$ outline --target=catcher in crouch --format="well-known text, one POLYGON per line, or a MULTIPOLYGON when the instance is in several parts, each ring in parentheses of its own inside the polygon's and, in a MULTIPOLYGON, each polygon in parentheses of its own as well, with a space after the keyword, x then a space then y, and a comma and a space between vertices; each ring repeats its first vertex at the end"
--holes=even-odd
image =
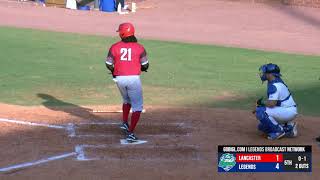
POLYGON ((268 135, 268 139, 274 140, 285 136, 288 137, 296 137, 298 132, 297 129, 297 123, 293 121, 297 115, 297 106, 290 91, 289 91, 288 87, 281 78, 280 70, 279 66, 275 64, 270 63, 263 65, 259 68, 262 82, 267 81, 267 95, 268 99, 264 101, 260 99, 256 101, 257 106, 253 112, 255 113, 256 117, 259 121, 258 130, 259 130, 268 135))

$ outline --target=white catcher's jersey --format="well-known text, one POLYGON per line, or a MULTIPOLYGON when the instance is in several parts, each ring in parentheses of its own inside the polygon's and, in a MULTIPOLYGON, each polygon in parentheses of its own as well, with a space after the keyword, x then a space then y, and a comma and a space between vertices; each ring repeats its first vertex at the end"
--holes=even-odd
POLYGON ((296 104, 288 88, 281 79, 282 78, 277 78, 276 80, 269 82, 268 83, 268 88, 267 92, 268 96, 268 100, 276 100, 278 105, 272 108, 266 108, 266 112, 269 116, 270 117, 280 123, 284 123, 292 121, 297 115, 297 109, 296 104))
POLYGON ((288 88, 282 80, 281 78, 276 78, 276 79, 270 82, 268 82, 268 88, 267 90, 268 100, 276 100, 277 102, 277 106, 284 107, 291 107, 296 106, 296 103, 295 103, 291 94, 288 88))

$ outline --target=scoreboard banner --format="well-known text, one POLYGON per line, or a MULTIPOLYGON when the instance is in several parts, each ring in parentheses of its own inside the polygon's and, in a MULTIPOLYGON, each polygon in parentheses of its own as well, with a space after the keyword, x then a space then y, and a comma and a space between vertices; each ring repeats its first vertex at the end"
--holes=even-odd
POLYGON ((230 145, 224 145, 222 146, 218 146, 218 172, 312 172, 312 146, 299 145, 289 146, 266 146, 230 145))

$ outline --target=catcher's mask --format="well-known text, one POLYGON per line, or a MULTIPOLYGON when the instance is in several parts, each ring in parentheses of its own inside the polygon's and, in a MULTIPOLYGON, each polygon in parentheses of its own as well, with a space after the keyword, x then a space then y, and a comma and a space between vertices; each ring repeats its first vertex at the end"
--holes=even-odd
POLYGON ((272 74, 277 77, 281 77, 280 70, 279 66, 275 64, 270 63, 268 64, 263 65, 259 68, 259 72, 260 78, 263 82, 267 80, 266 74, 272 74))

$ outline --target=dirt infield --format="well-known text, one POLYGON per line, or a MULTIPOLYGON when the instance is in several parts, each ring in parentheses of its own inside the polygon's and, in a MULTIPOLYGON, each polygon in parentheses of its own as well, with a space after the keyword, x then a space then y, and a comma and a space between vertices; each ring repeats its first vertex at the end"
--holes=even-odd
MULTIPOLYGON (((74 152, 77 145, 83 145, 86 158, 97 159, 92 161, 77 160, 77 156, 71 156, 67 158, 13 171, 0 175, 0 179, 34 179, 48 179, 68 179, 72 180, 85 179, 210 179, 227 179, 231 177, 239 179, 246 179, 250 177, 256 179, 268 179, 272 176, 284 179, 316 179, 319 174, 320 167, 318 163, 320 159, 319 152, 312 135, 317 133, 319 128, 318 118, 306 117, 299 117, 300 127, 300 136, 295 139, 282 139, 278 141, 269 141, 259 135, 255 127, 257 122, 253 116, 247 111, 220 109, 200 109, 180 108, 148 107, 137 129, 137 133, 140 137, 150 142, 142 145, 130 146, 120 145, 119 141, 123 136, 114 123, 119 123, 120 114, 93 114, 89 107, 83 108, 54 108, 48 109, 44 107, 26 107, 1 104, 1 118, 22 120, 42 124, 48 124, 60 126, 73 123, 78 127, 73 137, 64 129, 58 129, 1 122, 0 142, 1 148, 0 155, 1 159, 0 168, 16 164, 33 161, 66 153, 74 152), (224 174, 217 174, 217 146, 221 144, 313 144, 313 174, 297 174, 293 177, 282 175, 271 174, 267 175, 262 173, 253 175, 239 174, 228 175, 224 174)), ((99 109, 119 109, 116 107, 106 107, 100 106, 99 109)), ((98 107, 90 107, 94 110, 98 107)))
MULTIPOLYGON (((24 121, 25 125, 14 122, 8 122, 0 121, 0 159, 0 169, 12 165, 54 157, 61 155, 69 155, 63 158, 27 168, 0 173, 0 179, 11 180, 25 179, 42 180, 67 179, 71 180, 92 179, 138 179, 142 180, 157 179, 179 180, 184 179, 245 179, 280 179, 284 180, 303 179, 317 179, 320 175, 320 159, 318 146, 313 138, 319 131, 320 126, 318 117, 308 117, 302 116, 298 118, 300 135, 294 139, 282 139, 278 141, 269 141, 258 135, 256 128, 257 122, 249 111, 221 109, 156 107, 148 107, 137 128, 137 135, 149 142, 138 146, 122 146, 119 141, 123 136, 116 126, 120 119, 120 114, 92 114, 91 109, 98 108, 116 109, 120 107, 89 107, 67 108, 41 107, 28 107, 0 104, 0 118, 24 121), (256 174, 217 174, 217 148, 218 144, 261 144, 265 145, 292 144, 300 144, 313 145, 313 173, 275 174, 260 173, 256 174)), ((222 45, 311 54, 320 54, 320 14, 318 9, 296 8, 263 4, 247 4, 206 0, 198 1, 180 0, 172 1, 166 0, 162 1, 150 0, 137 5, 145 9, 138 9, 138 13, 126 16, 96 12, 73 11, 64 9, 36 7, 22 3, 0 1, 0 25, 89 34, 110 35, 115 35, 114 29, 121 21, 131 21, 136 24, 139 37, 167 40, 222 45)))

